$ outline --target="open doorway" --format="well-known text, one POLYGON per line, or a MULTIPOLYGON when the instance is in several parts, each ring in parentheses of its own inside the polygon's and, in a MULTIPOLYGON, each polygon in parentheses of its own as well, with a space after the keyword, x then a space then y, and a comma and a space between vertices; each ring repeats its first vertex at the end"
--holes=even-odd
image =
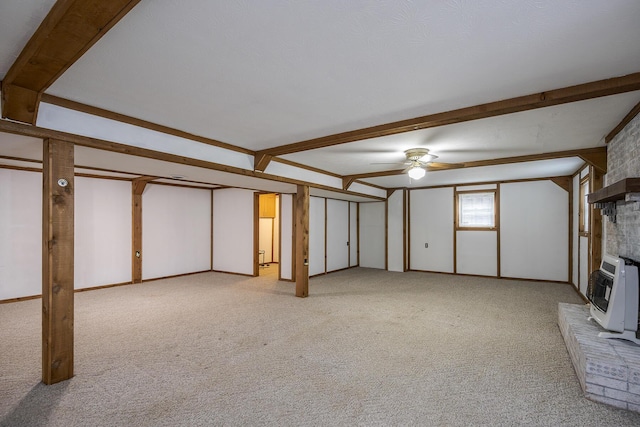
POLYGON ((258 203, 258 253, 257 262, 258 266, 257 270, 259 275, 274 275, 278 276, 279 260, 280 256, 279 251, 280 246, 279 213, 280 206, 279 199, 280 195, 273 193, 259 194, 258 203))

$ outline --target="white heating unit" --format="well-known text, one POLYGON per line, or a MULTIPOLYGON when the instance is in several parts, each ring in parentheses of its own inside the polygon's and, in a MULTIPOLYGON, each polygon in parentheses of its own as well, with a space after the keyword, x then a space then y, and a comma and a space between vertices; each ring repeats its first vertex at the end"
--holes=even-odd
POLYGON ((587 297, 591 303, 590 312, 590 319, 594 319, 604 328, 612 332, 601 332, 597 335, 604 338, 613 338, 624 339, 640 345, 640 340, 635 336, 638 328, 639 290, 638 263, 623 257, 616 257, 609 255, 604 255, 600 269, 595 271, 591 274, 587 291, 587 297))

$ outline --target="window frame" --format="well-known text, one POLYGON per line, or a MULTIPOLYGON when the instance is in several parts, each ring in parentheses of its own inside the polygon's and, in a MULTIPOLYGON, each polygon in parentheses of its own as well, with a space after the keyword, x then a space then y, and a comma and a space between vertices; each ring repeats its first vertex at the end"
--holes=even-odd
POLYGON ((482 190, 455 191, 455 230, 470 231, 493 231, 497 230, 498 218, 498 200, 497 189, 484 189, 482 190), (472 194, 483 194, 486 193, 491 193, 493 197, 493 226, 461 226, 461 196, 472 194))

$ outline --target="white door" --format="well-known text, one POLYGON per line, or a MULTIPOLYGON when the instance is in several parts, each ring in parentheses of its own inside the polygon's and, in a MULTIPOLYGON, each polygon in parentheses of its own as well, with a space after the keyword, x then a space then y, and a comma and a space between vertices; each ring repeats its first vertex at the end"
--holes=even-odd
POLYGON ((309 212, 309 275, 311 276, 325 273, 325 204, 326 198, 310 197, 309 212))
POLYGON ((343 269, 349 267, 349 248, 348 244, 349 238, 349 202, 329 199, 327 201, 327 217, 326 221, 327 225, 327 246, 326 250, 327 258, 327 272, 343 269))
POLYGON ((409 217, 410 227, 410 269, 428 271, 453 273, 454 257, 454 198, 453 187, 432 189, 414 190, 409 191, 410 201, 410 213, 409 217))

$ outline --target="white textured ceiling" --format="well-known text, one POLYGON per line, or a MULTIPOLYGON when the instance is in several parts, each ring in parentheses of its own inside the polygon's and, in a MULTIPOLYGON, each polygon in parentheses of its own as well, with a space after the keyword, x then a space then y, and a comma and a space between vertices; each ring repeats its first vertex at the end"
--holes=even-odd
POLYGON ((389 188, 398 188, 405 187, 409 188, 448 185, 508 181, 572 175, 585 163, 582 159, 574 157, 499 165, 427 172, 421 180, 411 180, 406 174, 393 176, 363 179, 363 181, 389 188))
POLYGON ((402 169, 403 165, 377 164, 381 162, 404 162, 404 150, 417 147, 427 148, 438 157, 435 161, 447 163, 458 163, 587 148, 604 145, 604 137, 640 99, 640 91, 623 94, 489 118, 360 141, 282 156, 287 159, 342 175, 356 174, 393 169, 402 169))
POLYGON ((342 0, 305 2, 283 0, 222 2, 206 0, 173 1, 169 0, 142 1, 50 88, 49 93, 252 149, 260 149, 383 123, 636 72, 640 70, 640 2, 625 0, 558 1, 554 0, 518 1, 491 0, 477 1, 401 1, 342 0))
POLYGON ((0 2, 0 80, 3 78, 30 38, 47 14, 56 0, 4 0, 0 2))
MULTIPOLYGON (((143 0, 59 78, 46 93, 164 125, 245 148, 258 150, 326 135, 632 73, 640 72, 640 0, 546 0, 524 1, 494 0, 340 1, 242 0, 230 2, 202 0, 143 0)), ((637 92, 396 135, 282 156, 290 160, 343 175, 399 168, 371 163, 402 161, 404 148, 429 147, 444 162, 461 162, 601 146, 603 138, 640 99, 637 92)), ((24 0, 0 3, 0 78, 5 73, 52 4, 54 0, 24 0)), ((504 179, 508 176, 533 177, 550 170, 541 162, 526 168, 521 164, 436 172, 431 182, 460 182, 504 179)), ((86 154, 86 166, 119 169, 121 163, 132 173, 158 169, 146 160, 86 154)), ((373 183, 387 187, 407 186, 406 176, 369 179, 373 183)), ((209 171, 196 172, 201 182, 232 181, 228 176, 209 171)), ((574 172, 576 158, 557 160, 553 172, 574 172)), ((20 147, 0 146, 0 156, 20 147)), ((238 186, 246 185, 245 178, 234 176, 238 186)), ((165 164, 166 171, 182 169, 165 164)))

